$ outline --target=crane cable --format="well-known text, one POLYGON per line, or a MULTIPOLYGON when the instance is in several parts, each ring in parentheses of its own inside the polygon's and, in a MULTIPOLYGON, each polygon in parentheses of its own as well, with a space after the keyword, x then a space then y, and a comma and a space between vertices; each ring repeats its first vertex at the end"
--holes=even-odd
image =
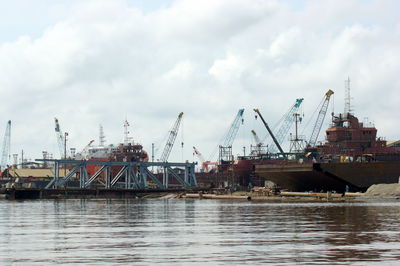
POLYGON ((310 126, 311 121, 312 121, 316 120, 314 118, 317 112, 319 112, 319 111, 325 100, 325 95, 324 97, 317 107, 312 114, 310 118, 307 122, 305 126, 304 125, 302 132, 301 130, 301 135, 303 135, 305 131, 306 129, 307 131, 309 124, 310 126))

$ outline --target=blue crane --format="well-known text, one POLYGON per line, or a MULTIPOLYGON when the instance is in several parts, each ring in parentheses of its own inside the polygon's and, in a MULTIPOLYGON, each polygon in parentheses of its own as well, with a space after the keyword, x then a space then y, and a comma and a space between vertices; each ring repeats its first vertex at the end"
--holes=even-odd
POLYGON ((243 118, 244 109, 240 109, 237 114, 234 120, 231 125, 230 129, 229 130, 225 136, 223 140, 224 140, 221 146, 227 147, 232 145, 237 134, 241 122, 243 122, 243 118))
MULTIPOLYGON (((277 142, 281 145, 284 141, 289 131, 295 120, 295 116, 294 115, 298 110, 302 103, 304 99, 302 98, 298 98, 295 103, 282 118, 281 121, 283 121, 280 126, 275 135, 277 142)), ((277 152, 277 147, 275 143, 271 143, 270 148, 270 152, 275 153, 277 152)))
MULTIPOLYGON (((228 131, 221 140, 219 146, 218 144, 219 152, 219 160, 220 162, 225 161, 231 161, 233 160, 232 149, 232 145, 235 139, 241 123, 243 123, 243 117, 244 109, 239 109, 238 113, 237 114, 228 131)), ((215 152, 214 151, 210 157, 213 158, 215 154, 215 152)))

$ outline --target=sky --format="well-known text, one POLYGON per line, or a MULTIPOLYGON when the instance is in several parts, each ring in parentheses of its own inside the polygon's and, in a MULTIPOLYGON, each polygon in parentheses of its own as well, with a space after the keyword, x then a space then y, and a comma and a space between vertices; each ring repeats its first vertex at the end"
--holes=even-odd
MULTIPOLYGON (((300 111, 303 118, 299 131, 307 138, 315 119, 315 113, 326 92, 331 89, 335 92, 319 138, 324 141, 324 129, 329 126, 331 112, 342 112, 344 107, 345 79, 350 78, 351 103, 354 114, 362 121, 372 122, 378 129, 378 135, 388 140, 399 140, 400 68, 400 23, 398 19, 399 1, 381 0, 312 1, 238 0, 172 0, 168 1, 122 0, 0 0, 0 82, 1 104, 0 137, 3 137, 8 119, 12 121, 11 140, 11 154, 20 154, 23 149, 25 158, 36 159, 42 157, 42 150, 52 153, 55 159, 60 156, 54 129, 54 117, 59 118, 62 132, 69 132, 67 146, 82 150, 91 139, 98 143, 99 125, 103 126, 107 144, 123 142, 124 119, 129 120, 131 137, 151 154, 151 144, 156 144, 156 158, 160 156, 170 129, 180 113, 185 112, 169 161, 197 160, 193 155, 193 145, 209 160, 240 109, 245 108, 244 119, 233 145, 234 156, 248 151, 250 144, 254 144, 251 133, 253 128, 263 140, 267 133, 260 120, 255 119, 253 108, 259 108, 266 121, 273 127, 294 103, 297 98, 305 98, 300 111)), ((283 146, 288 149, 288 141, 283 146)))

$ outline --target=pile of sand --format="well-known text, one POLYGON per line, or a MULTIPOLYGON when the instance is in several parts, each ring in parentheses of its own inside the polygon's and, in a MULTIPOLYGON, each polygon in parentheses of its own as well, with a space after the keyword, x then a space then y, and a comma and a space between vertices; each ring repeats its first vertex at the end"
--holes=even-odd
POLYGON ((391 184, 375 184, 368 188, 364 195, 367 196, 400 196, 400 184, 398 183, 395 183, 391 184))

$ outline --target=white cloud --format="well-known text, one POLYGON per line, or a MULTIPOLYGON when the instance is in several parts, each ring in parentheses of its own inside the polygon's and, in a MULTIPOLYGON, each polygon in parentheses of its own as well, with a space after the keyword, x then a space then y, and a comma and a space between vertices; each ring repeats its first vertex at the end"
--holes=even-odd
POLYGON ((166 73, 165 72, 164 76, 167 80, 171 80, 173 81, 177 79, 185 79, 190 78, 193 73, 194 69, 194 67, 192 63, 188 61, 183 61, 185 62, 180 62, 176 64, 173 68, 166 73))
MULTIPOLYGON (((184 158, 192 160, 191 146, 196 146, 204 155, 208 155, 228 128, 239 108, 245 108, 245 124, 238 135, 235 154, 241 153, 243 145, 251 143, 250 129, 255 129, 261 136, 266 134, 259 120, 254 121, 252 108, 258 107, 270 124, 274 124, 297 98, 304 97, 305 121, 310 116, 328 89, 335 89, 335 111, 343 110, 344 78, 351 77, 353 103, 360 118, 368 116, 377 125, 380 135, 392 139, 399 139, 397 108, 400 104, 398 94, 400 84, 397 75, 400 65, 400 27, 395 10, 400 10, 397 1, 308 1, 294 8, 291 2, 234 0, 206 1, 181 0, 172 2, 168 7, 162 7, 146 12, 121 0, 75 1, 60 13, 60 19, 48 26, 38 37, 24 33, 14 41, 0 43, 0 90, 3 100, 0 109, 4 119, 0 132, 4 132, 7 119, 13 120, 12 143, 13 153, 19 153, 22 148, 32 158, 40 157, 42 149, 58 154, 52 119, 58 116, 63 130, 70 132, 69 144, 80 149, 98 135, 98 124, 102 123, 109 143, 122 141, 122 123, 126 116, 131 123, 134 139, 141 141, 150 152, 152 142, 158 143, 168 131, 179 112, 184 111, 184 158)), ((181 160, 181 152, 177 146, 171 155, 172 159, 181 160)), ((56 6, 48 6, 49 10, 60 9, 59 1, 56 6)))
POLYGON ((217 79, 221 81, 227 81, 231 79, 235 79, 239 78, 242 73, 245 69, 245 67, 238 57, 233 55, 229 55, 227 58, 223 59, 219 59, 215 60, 215 61, 209 70, 208 73, 213 76, 217 79))

